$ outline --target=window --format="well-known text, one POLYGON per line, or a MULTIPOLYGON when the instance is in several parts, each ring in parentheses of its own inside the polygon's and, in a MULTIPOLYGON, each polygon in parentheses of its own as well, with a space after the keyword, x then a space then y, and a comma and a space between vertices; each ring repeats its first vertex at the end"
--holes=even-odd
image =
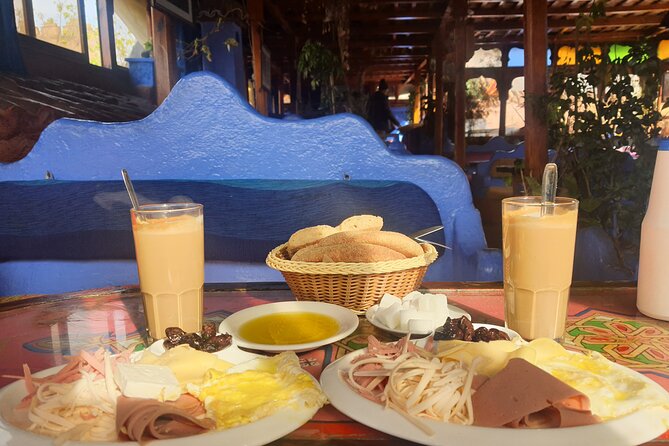
POLYGON ((474 53, 471 59, 466 63, 465 68, 470 68, 501 67, 502 65, 501 56, 502 58, 502 53, 500 49, 492 49, 488 50, 482 49, 477 49, 474 53))
MULTIPOLYGON (((114 37, 111 42, 105 41, 110 53, 115 50, 117 66, 127 66, 126 57, 140 57, 145 45, 150 39, 145 2, 140 0, 66 0, 12 0, 18 32, 81 54, 87 54, 89 63, 102 67, 103 41, 100 34, 100 20, 109 21, 109 17, 99 17, 98 11, 107 10, 111 11, 113 6, 114 13, 112 18, 114 37), (25 15, 32 10, 30 18, 25 15)), ((111 60, 107 66, 114 64, 111 60)))
POLYGON ((82 52, 81 31, 79 18, 80 12, 76 0, 32 0, 33 13, 35 24, 35 37, 40 40, 77 52, 82 52))
MULTIPOLYGON (((514 47, 509 50, 508 59, 508 67, 524 67, 524 49, 522 48, 514 47)), ((550 66, 551 64, 551 60, 552 54, 549 48, 547 51, 547 65, 550 66)))
POLYGON ((114 0, 114 7, 113 23, 114 29, 114 39, 116 51, 116 63, 120 66, 129 66, 125 58, 130 58, 141 57, 141 54, 144 49, 144 43, 150 40, 147 25, 146 7, 144 3, 133 0, 114 0))
POLYGON ((499 135, 499 127, 500 107, 499 94, 496 80, 482 76, 467 80, 466 85, 467 104, 466 115, 466 131, 469 136, 494 136, 499 135))
POLYGON ((23 34, 27 34, 25 19, 25 12, 23 8, 23 0, 13 0, 15 16, 16 23, 16 27, 18 32, 23 34))
POLYGON ((624 45, 615 44, 610 46, 608 56, 611 61, 615 61, 623 58, 627 56, 631 48, 630 46, 624 45))
POLYGON ((669 59, 669 40, 663 40, 659 42, 658 47, 657 53, 658 57, 660 60, 664 60, 669 59))
MULTIPOLYGON (((576 62, 576 48, 569 46, 564 46, 559 48, 558 52, 558 56, 557 65, 574 65, 576 62)), ((601 58, 602 52, 600 47, 592 47, 592 51, 588 57, 594 57, 596 62, 599 63, 601 58)), ((579 57, 583 60, 583 54, 579 57)), ((618 45, 613 45, 614 48, 618 45)))
POLYGON ((506 104, 506 135, 512 135, 521 133, 525 125, 524 92, 524 77, 516 77, 513 80, 508 93, 508 98, 506 104))
POLYGON ((102 66, 101 48, 101 44, 99 28, 98 12, 96 0, 84 0, 84 4, 85 14, 87 43, 89 62, 90 63, 97 66, 102 66))

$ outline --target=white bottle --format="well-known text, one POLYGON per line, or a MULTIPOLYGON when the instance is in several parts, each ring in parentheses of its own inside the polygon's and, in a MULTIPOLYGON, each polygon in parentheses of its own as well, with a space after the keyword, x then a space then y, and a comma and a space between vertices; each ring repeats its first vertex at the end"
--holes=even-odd
POLYGON ((652 183, 648 207, 642 223, 639 264, 637 298, 637 307, 640 312, 655 319, 669 320, 669 262, 666 257, 669 252, 669 140, 663 139, 660 143, 652 183))

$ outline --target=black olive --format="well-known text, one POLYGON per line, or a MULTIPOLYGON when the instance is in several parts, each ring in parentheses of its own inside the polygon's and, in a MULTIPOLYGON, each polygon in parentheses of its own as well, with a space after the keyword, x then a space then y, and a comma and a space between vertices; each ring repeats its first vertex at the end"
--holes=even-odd
POLYGON ((185 331, 178 327, 169 327, 164 330, 166 331, 165 332, 167 337, 172 343, 177 344, 181 343, 181 338, 186 335, 185 331))
POLYGON ((489 340, 510 340, 509 336, 506 333, 495 328, 491 328, 489 331, 489 340))
POLYGON ((467 317, 463 316, 458 319, 458 325, 460 329, 463 333, 463 337, 461 339, 465 341, 472 341, 474 334, 474 330, 473 325, 467 317))
POLYGON ((459 339, 462 332, 457 325, 457 322, 448 317, 446 321, 443 326, 435 330, 435 340, 450 340, 459 339))
POLYGON ((489 330, 485 327, 478 327, 474 332, 473 341, 476 342, 488 342, 490 335, 489 330))
POLYGON ((213 322, 208 322, 210 321, 203 323, 201 335, 204 340, 207 340, 214 336, 216 336, 216 324, 213 322))
POLYGON ((178 343, 174 343, 169 340, 170 339, 166 339, 163 341, 163 345, 166 350, 168 350, 178 345, 178 343))

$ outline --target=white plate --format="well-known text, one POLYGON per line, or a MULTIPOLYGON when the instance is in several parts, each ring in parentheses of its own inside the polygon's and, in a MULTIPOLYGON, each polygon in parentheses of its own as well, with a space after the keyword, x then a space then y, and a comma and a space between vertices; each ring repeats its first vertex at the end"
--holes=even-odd
MULTIPOLYGON (((395 334, 400 335, 404 335, 410 332, 406 330, 393 329, 378 321, 374 321, 374 316, 380 305, 376 304, 371 307, 366 311, 365 315, 368 321, 373 325, 385 331, 395 334)), ((461 318, 459 317, 465 316, 471 320, 471 315, 465 311, 453 305, 448 304, 449 317, 452 319, 461 318)), ((431 333, 431 332, 420 333, 416 332, 412 332, 412 335, 427 335, 431 333)))
MULTIPOLYGON (((593 425, 567 428, 545 429, 520 429, 465 426, 428 420, 421 420, 434 430, 435 435, 429 436, 397 412, 388 409, 361 396, 351 389, 341 377, 341 372, 349 368, 353 359, 367 350, 363 349, 349 354, 330 364, 321 375, 321 385, 333 406, 352 419, 375 429, 400 438, 426 445, 442 446, 447 445, 473 444, 503 446, 549 446, 580 445, 633 446, 652 440, 664 433, 669 425, 669 409, 656 407, 643 409, 620 418, 593 425)), ((642 375, 642 379, 646 381, 660 392, 665 392, 660 385, 642 375)), ((614 363, 618 367, 625 368, 614 363)))
MULTIPOLYGON (((231 345, 213 354, 218 357, 218 358, 233 364, 238 364, 264 356, 240 349, 237 344, 233 336, 231 345)), ((156 355, 160 356, 166 351, 163 345, 164 338, 151 344, 146 350, 156 355)), ((134 361, 140 357, 142 352, 136 352, 131 355, 131 360, 134 361)))
POLYGON ((239 347, 270 352, 292 351, 299 352, 311 350, 337 341, 349 335, 357 328, 359 321, 358 316, 350 310, 344 307, 327 303, 307 301, 291 301, 272 303, 251 307, 237 312, 224 319, 219 326, 219 332, 231 334, 239 347), (280 345, 260 344, 246 340, 240 335, 239 330, 244 323, 259 317, 280 312, 310 312, 330 316, 339 322, 339 330, 334 336, 309 343, 280 345))
MULTIPOLYGON (((221 431, 213 431, 199 435, 168 440, 151 440, 149 444, 159 446, 199 446, 222 445, 260 446, 281 438, 295 430, 311 419, 317 411, 317 407, 309 408, 295 407, 280 410, 274 414, 255 422, 221 431)), ((53 446, 55 440, 51 437, 38 435, 15 426, 10 421, 14 419, 13 409, 26 394, 24 382, 20 380, 7 386, 0 390, 0 445, 33 446, 53 446)), ((220 359, 236 364, 260 357, 261 356, 241 350, 234 344, 216 353, 220 359)), ((139 443, 133 442, 82 442, 68 441, 66 445, 81 445, 126 446, 139 443)), ((164 352, 161 341, 157 341, 147 349, 157 354, 164 352)), ((33 375, 38 377, 52 374, 58 371, 62 366, 45 370, 33 375)))

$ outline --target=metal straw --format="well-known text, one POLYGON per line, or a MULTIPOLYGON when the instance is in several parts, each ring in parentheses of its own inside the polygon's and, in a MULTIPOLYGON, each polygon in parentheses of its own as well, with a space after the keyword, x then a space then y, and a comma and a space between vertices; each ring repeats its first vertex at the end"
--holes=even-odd
POLYGON ((541 215, 552 215, 554 211, 554 207, 557 189, 557 181, 558 177, 557 166, 555 163, 548 163, 545 167, 542 183, 542 198, 541 215))
POLYGON ((124 183, 131 201, 133 207, 135 211, 139 210, 139 205, 138 200, 131 181, 126 169, 122 169, 121 171, 124 183))

